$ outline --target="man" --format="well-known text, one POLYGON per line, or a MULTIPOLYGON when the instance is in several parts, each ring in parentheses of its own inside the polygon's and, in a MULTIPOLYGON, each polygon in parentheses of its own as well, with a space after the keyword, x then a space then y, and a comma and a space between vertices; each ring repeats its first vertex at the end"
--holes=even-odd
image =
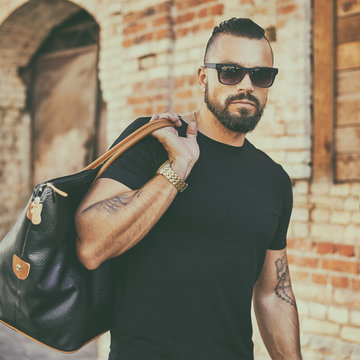
MULTIPOLYGON (((278 71, 273 68, 273 53, 262 29, 249 19, 233 18, 215 28, 206 48, 204 65, 198 68, 198 83, 204 94, 204 101, 200 110, 181 118, 173 114, 160 115, 173 121, 177 127, 158 130, 122 155, 93 186, 79 208, 76 219, 78 234, 78 256, 87 268, 94 269, 107 259, 117 257, 119 282, 112 336, 110 359, 129 360, 244 360, 253 359, 252 329, 250 312, 252 298, 261 335, 272 359, 300 359, 299 328, 295 299, 291 287, 286 254, 286 234, 292 207, 292 191, 290 179, 282 168, 250 143, 245 136, 259 121, 266 103, 268 91, 278 71)), ((139 118, 125 131, 122 138, 151 119, 139 118)))

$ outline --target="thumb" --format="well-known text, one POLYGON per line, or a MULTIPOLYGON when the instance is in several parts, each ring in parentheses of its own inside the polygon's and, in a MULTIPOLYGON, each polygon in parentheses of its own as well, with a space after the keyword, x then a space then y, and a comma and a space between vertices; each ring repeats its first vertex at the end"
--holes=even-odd
POLYGON ((189 139, 196 139, 197 131, 197 126, 196 122, 193 121, 188 124, 186 137, 189 139))

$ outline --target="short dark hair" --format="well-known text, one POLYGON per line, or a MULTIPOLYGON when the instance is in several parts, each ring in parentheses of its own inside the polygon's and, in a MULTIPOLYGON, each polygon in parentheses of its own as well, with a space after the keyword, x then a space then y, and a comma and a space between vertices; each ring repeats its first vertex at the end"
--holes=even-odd
POLYGON ((249 18, 236 18, 234 17, 224 21, 217 26, 214 27, 212 34, 207 44, 204 57, 204 62, 206 62, 206 58, 210 48, 217 37, 222 34, 227 34, 245 38, 259 40, 263 38, 267 39, 265 35, 265 30, 249 18))

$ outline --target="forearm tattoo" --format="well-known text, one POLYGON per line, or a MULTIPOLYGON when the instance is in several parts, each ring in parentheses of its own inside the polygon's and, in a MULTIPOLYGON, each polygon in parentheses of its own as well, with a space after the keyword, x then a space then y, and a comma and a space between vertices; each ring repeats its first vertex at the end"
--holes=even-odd
POLYGON ((129 204, 135 197, 139 197, 141 193, 141 190, 136 190, 138 191, 120 194, 108 199, 103 200, 96 203, 87 208, 85 211, 94 208, 99 211, 105 211, 112 214, 117 212, 120 208, 129 204))
POLYGON ((296 307, 295 299, 292 292, 288 264, 286 255, 276 260, 275 263, 277 274, 278 282, 275 288, 275 292, 278 297, 292 306, 296 307))

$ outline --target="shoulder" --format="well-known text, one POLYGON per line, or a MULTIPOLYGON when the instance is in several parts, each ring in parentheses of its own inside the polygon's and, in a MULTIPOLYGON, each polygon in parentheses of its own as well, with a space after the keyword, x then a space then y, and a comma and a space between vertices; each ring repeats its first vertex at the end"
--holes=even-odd
POLYGON ((254 146, 253 144, 248 141, 248 145, 250 150, 252 154, 253 161, 256 165, 266 177, 270 181, 272 177, 272 179, 283 186, 285 186, 287 189, 292 187, 291 179, 289 175, 281 165, 273 160, 270 156, 263 151, 254 146))
POLYGON ((131 134, 142 126, 149 122, 151 118, 152 117, 140 117, 135 120, 129 125, 125 128, 125 129, 118 137, 114 142, 111 147, 112 147, 131 134))

